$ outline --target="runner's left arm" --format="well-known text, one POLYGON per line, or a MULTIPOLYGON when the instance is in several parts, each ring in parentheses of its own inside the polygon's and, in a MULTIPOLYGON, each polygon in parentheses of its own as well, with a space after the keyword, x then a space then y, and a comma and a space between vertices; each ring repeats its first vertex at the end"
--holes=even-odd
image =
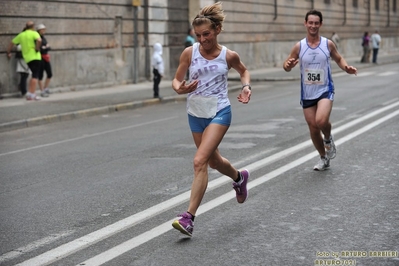
POLYGON ((241 60, 237 52, 228 49, 227 52, 226 58, 228 65, 229 68, 233 68, 234 69, 239 73, 241 82, 243 86, 242 87, 241 93, 237 96, 238 101, 243 103, 245 104, 249 102, 250 100, 251 95, 250 78, 250 74, 245 65, 241 60))
POLYGON ((328 40, 328 44, 330 51, 330 55, 332 59, 336 62, 339 67, 347 73, 350 74, 357 74, 357 70, 355 67, 351 66, 348 65, 345 59, 341 56, 336 48, 335 44, 330 40, 328 40))

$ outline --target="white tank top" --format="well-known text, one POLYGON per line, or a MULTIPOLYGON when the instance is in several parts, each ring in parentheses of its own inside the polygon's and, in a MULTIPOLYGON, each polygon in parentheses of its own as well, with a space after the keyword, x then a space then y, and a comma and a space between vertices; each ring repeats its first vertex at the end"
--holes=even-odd
POLYGON ((330 52, 328 48, 328 39, 321 36, 319 46, 315 48, 309 47, 306 37, 300 41, 300 50, 299 54, 301 77, 301 100, 310 100, 319 98, 323 93, 328 92, 334 93, 334 86, 331 74, 330 56, 330 52))
MULTIPOLYGON (((198 80, 199 82, 196 90, 188 94, 187 99, 192 95, 211 96, 215 96, 218 98, 217 105, 217 112, 231 104, 228 97, 228 71, 229 71, 226 59, 227 48, 223 45, 221 51, 217 58, 210 60, 206 59, 200 54, 199 47, 199 43, 194 43, 192 50, 192 57, 191 64, 189 68, 190 78, 190 82, 193 80, 198 80)), ((188 107, 189 101, 187 101, 187 109, 188 107)))

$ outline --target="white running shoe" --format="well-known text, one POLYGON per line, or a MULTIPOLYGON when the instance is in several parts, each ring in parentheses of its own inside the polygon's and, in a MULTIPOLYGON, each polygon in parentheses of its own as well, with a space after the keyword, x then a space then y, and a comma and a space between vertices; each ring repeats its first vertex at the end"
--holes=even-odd
POLYGON ((314 167, 313 169, 317 171, 323 171, 329 168, 330 166, 330 159, 327 157, 321 157, 319 161, 314 167))
POLYGON ((48 95, 45 91, 43 91, 40 93, 41 97, 45 98, 43 97, 49 97, 49 93, 48 95))
POLYGON ((329 140, 323 140, 327 155, 329 159, 334 159, 336 156, 336 148, 334 142, 333 137, 334 136, 330 135, 329 143, 326 142, 329 140))
POLYGON ((39 101, 41 98, 38 96, 34 95, 36 94, 33 94, 30 93, 26 95, 26 100, 29 101, 39 101))

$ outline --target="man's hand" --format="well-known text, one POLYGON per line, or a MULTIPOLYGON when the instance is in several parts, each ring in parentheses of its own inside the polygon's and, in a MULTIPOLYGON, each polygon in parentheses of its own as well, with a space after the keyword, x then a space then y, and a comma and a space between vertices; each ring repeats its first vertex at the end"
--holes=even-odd
POLYGON ((296 66, 299 61, 299 60, 294 58, 290 58, 285 61, 283 66, 284 70, 288 72, 291 71, 292 68, 296 66))
POLYGON ((355 67, 351 66, 345 66, 345 71, 349 74, 353 74, 357 75, 357 69, 355 67))

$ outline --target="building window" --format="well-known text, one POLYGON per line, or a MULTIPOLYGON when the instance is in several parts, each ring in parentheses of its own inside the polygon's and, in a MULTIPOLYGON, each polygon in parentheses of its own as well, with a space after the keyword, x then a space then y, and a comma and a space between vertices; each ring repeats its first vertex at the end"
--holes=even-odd
POLYGON ((393 0, 393 12, 395 12, 396 14, 397 10, 397 0, 393 0))
POLYGON ((375 10, 377 10, 378 12, 379 8, 379 0, 375 0, 375 10))
POLYGON ((331 4, 331 0, 324 0, 324 3, 327 4, 331 4))
POLYGON ((357 8, 358 6, 358 0, 353 0, 353 7, 357 8))

